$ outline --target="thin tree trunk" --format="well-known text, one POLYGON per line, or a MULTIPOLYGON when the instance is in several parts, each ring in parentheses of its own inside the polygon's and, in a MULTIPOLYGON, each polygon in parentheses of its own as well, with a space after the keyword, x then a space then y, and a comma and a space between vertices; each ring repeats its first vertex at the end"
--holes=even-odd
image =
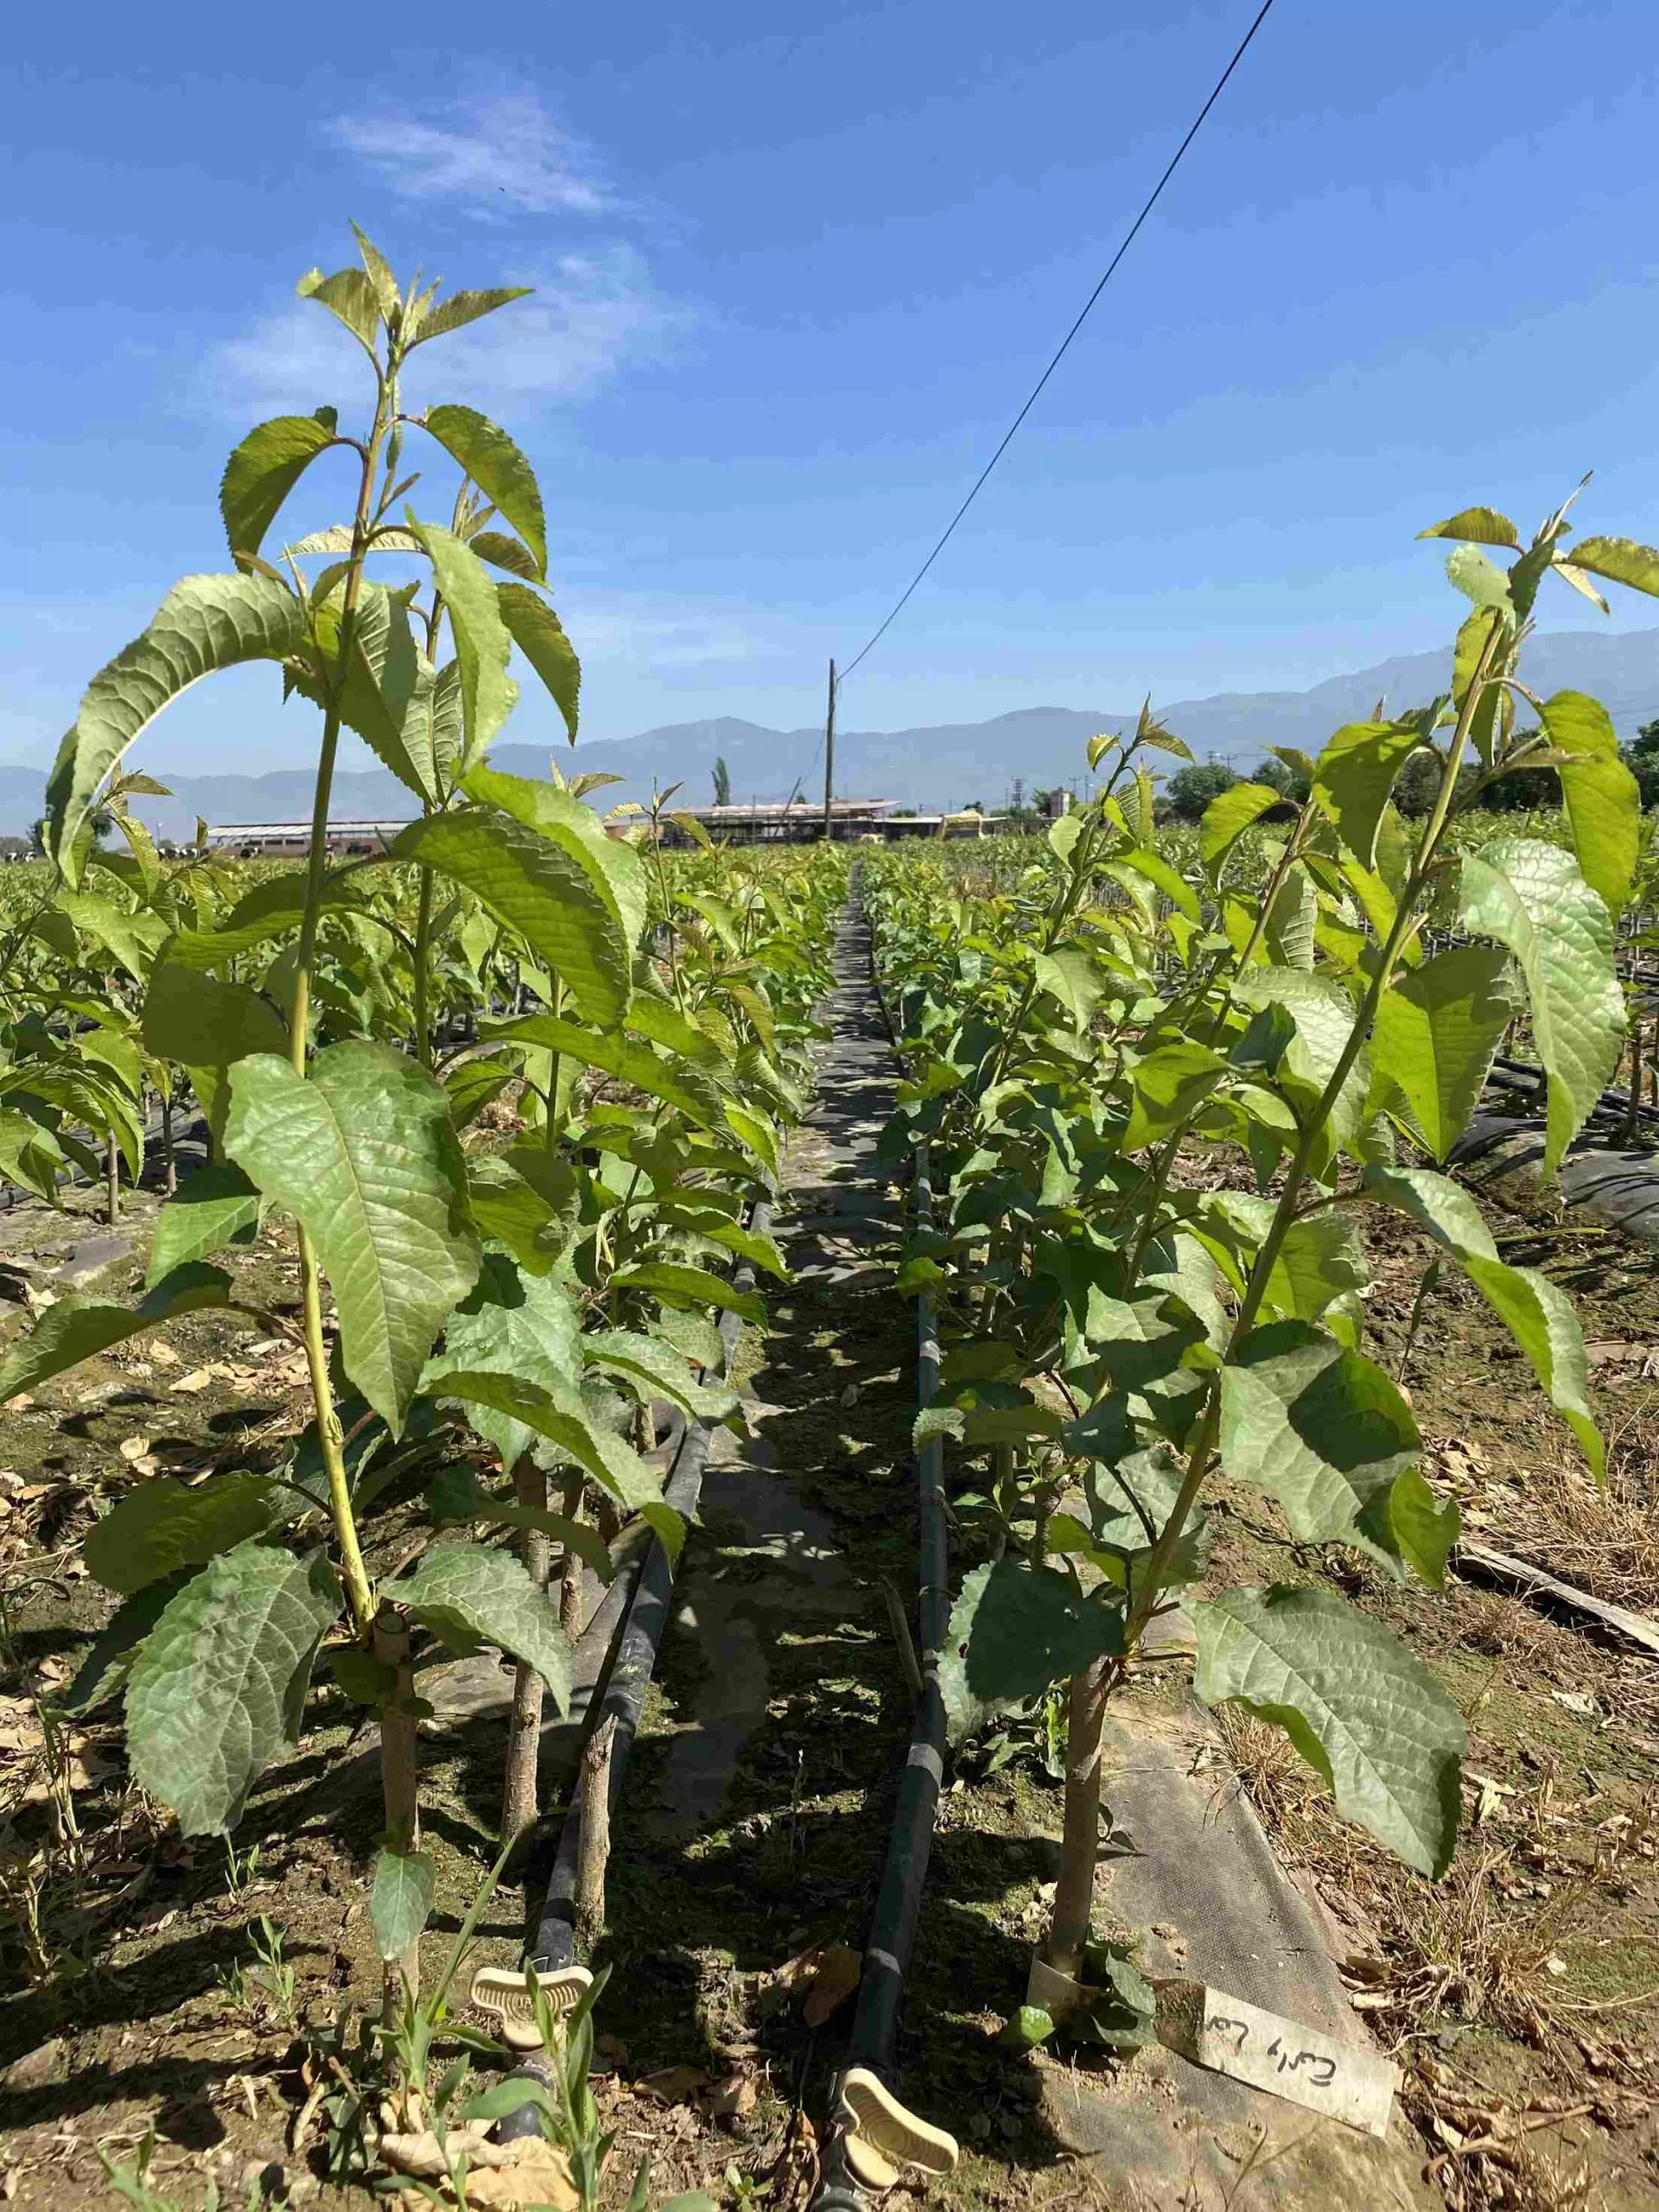
MULTIPOLYGON (((381 1763, 387 1847, 400 1853, 413 1851, 419 1846, 416 1728, 412 1709, 414 1693, 408 1623, 394 1606, 385 1603, 373 1618, 374 1657, 396 1673, 396 1688, 387 1699, 381 1713, 381 1763)), ((417 1998, 421 1979, 418 1941, 398 1958, 385 1962, 383 2016, 389 2025, 397 2016, 404 2000, 403 1987, 406 1980, 410 2004, 417 1998)))
POLYGON ((177 1193, 177 1169, 174 1147, 173 1109, 170 1096, 163 1096, 161 1106, 162 1141, 165 1173, 164 1188, 167 1196, 171 1197, 177 1193))
POLYGON ((1102 1657, 1071 1680, 1069 1688, 1069 1722, 1061 1866, 1046 1955, 1046 1962, 1058 1973, 1076 1979, 1090 1931, 1098 1847, 1101 1741, 1111 1660, 1102 1657))
MULTIPOLYGON (((561 1625, 567 1639, 574 1643, 581 1633, 582 1564, 579 1554, 567 1548, 563 1557, 560 1597, 561 1625)), ((584 1479, 579 1472, 565 1478, 561 1510, 565 1518, 575 1522, 581 1520, 584 1479)))
MULTIPOLYGON (((543 1678, 522 1660, 517 1665, 510 1720, 500 1832, 504 1845, 520 1837, 534 1822, 539 1811, 538 1765, 543 1696, 543 1678)), ((518 1503, 543 1510, 547 1508, 547 1477, 527 1452, 518 1459, 513 1471, 518 1503)), ((544 1532, 527 1529, 523 1541, 524 1564, 537 1589, 546 1589, 551 1562, 551 1541, 544 1532)))
POLYGON ((1629 1105, 1623 1133, 1623 1141, 1627 1147, 1635 1147, 1639 1132, 1643 1073, 1643 1027, 1639 1014, 1631 1025, 1631 1065, 1629 1090, 1629 1105))
POLYGON ((119 1221, 121 1214, 119 1169, 120 1157, 116 1140, 111 1136, 106 1142, 105 1173, 106 1180, 106 1211, 108 1222, 111 1226, 119 1221))

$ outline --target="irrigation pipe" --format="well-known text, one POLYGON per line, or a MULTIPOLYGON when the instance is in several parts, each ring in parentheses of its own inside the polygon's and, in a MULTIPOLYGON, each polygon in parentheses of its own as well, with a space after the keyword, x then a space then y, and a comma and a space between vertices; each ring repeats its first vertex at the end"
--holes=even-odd
MULTIPOLYGON (((670 1611, 673 1566, 660 1537, 654 1535, 634 1563, 630 1586, 617 1593, 629 1569, 620 1569, 584 1639, 605 1633, 604 1622, 616 1623, 604 1668, 588 1699, 581 1746, 582 1751, 602 1727, 612 1724, 605 1809, 613 1821, 670 1611)), ((562 1826, 529 1962, 541 1976, 575 1964, 576 1900, 590 1764, 579 1755, 576 1783, 562 1826)), ((664 1497, 689 1524, 696 1512, 715 1425, 702 1419, 684 1424, 664 1497)), ((505 2141, 541 2133, 538 2107, 529 2102, 505 2113, 495 2128, 496 2139, 505 2141)), ((526 2060, 509 2077, 554 2087, 545 2053, 526 2060)), ((738 1313, 727 1311, 718 1323, 728 1374, 741 1323, 738 1313)), ((763 1236, 771 1225, 772 1202, 761 1198, 753 1207, 749 1227, 763 1236)), ((754 1287, 753 1262, 744 1260, 734 1273, 734 1285, 740 1292, 754 1287)))

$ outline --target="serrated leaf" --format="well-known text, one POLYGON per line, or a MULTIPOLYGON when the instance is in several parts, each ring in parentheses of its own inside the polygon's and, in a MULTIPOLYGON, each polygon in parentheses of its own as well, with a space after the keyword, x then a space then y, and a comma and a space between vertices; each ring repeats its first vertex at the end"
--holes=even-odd
POLYGON ((1077 947, 1065 947, 1053 953, 1038 951, 1034 957, 1034 973, 1039 988, 1053 996, 1066 1010, 1078 1031, 1086 1029, 1090 1014, 1104 991, 1103 981, 1087 952, 1077 947))
POLYGON ((512 1042, 533 1046, 569 1058, 581 1065, 594 1068, 676 1108, 697 1127, 718 1128, 726 1117, 721 1094, 703 1071, 613 1031, 587 1029, 550 1014, 536 1014, 489 1027, 485 1033, 492 1043, 512 1042))
POLYGON ((512 1497, 498 1498, 484 1489, 473 1468, 464 1464, 442 1468, 431 1484, 428 1502, 435 1522, 468 1520, 533 1529, 548 1535, 567 1550, 575 1552, 607 1584, 613 1577, 614 1562, 598 1528, 540 1508, 524 1505, 512 1497))
POLYGON ((1503 1263, 1473 1197, 1451 1179, 1426 1170, 1397 1170, 1370 1164, 1363 1172, 1366 1195, 1405 1214, 1452 1253, 1524 1351, 1548 1396, 1569 1426, 1599 1478, 1605 1471, 1605 1451, 1588 1402, 1588 1364, 1578 1317, 1569 1298, 1542 1273, 1503 1263))
MULTIPOLYGON (((570 1290, 545 1276, 523 1275, 512 1259, 486 1253, 476 1285, 445 1323, 444 1351, 428 1361, 419 1385, 425 1395, 442 1395, 447 1373, 500 1373, 535 1384, 553 1395, 575 1393, 582 1370, 578 1311, 570 1290)), ((536 1431, 507 1414, 474 1404, 470 1415, 474 1427, 499 1450, 504 1465, 510 1466, 530 1446, 536 1431)))
POLYGON ((1625 1024, 1624 997, 1614 968, 1614 933, 1611 918, 1603 899, 1586 881, 1573 855, 1540 840, 1497 839, 1464 856, 1459 913, 1460 926, 1506 944, 1520 962, 1528 988, 1535 1040, 1548 1077, 1545 1174, 1551 1176, 1618 1066, 1625 1024))
POLYGON ((361 342, 372 359, 378 330, 378 302, 373 283, 365 270, 348 267, 325 277, 314 270, 302 278, 296 289, 300 297, 314 299, 324 306, 361 342))
POLYGON ((169 1477, 152 1476, 125 1494, 88 1532, 82 1551, 88 1573, 105 1587, 126 1596, 186 1567, 197 1567, 249 1538, 266 1533, 277 1516, 272 1484, 266 1478, 234 1471, 193 1487, 169 1477))
MULTIPOLYGON (((663 1500, 661 1478, 633 1449, 598 1419, 574 1388, 567 1384, 551 1390, 541 1384, 496 1370, 446 1370, 435 1380, 434 1390, 445 1398, 505 1416, 551 1443, 569 1464, 582 1467, 626 1505, 651 1517, 663 1500)), ((672 1516, 676 1529, 683 1526, 672 1516)))
POLYGON ((1472 544, 1465 543, 1446 557, 1446 572, 1452 585, 1478 607, 1489 607, 1497 611, 1507 622, 1515 619, 1508 575, 1491 562, 1472 544))
POLYGON ((250 1790, 277 1751, 297 1734, 299 1711, 315 1649, 340 1611, 340 1593, 330 1566, 320 1554, 305 1560, 254 1540, 214 1559, 173 1598, 141 1647, 126 1691, 127 1735, 133 1778, 175 1812, 185 1835, 227 1832, 239 1821, 250 1790))
POLYGON ((37 1388, 42 1382, 117 1344, 186 1313, 228 1305, 231 1278, 217 1268, 194 1262, 177 1268, 155 1286, 135 1309, 66 1294, 46 1311, 29 1334, 13 1346, 0 1371, 0 1398, 37 1388))
POLYGON ((125 1687, 143 1643, 175 1594, 190 1580, 194 1570, 187 1567, 136 1591, 123 1604, 92 1643, 62 1701, 64 1710, 75 1718, 89 1713, 118 1694, 125 1687))
POLYGON ((384 1846, 377 1852, 373 1870, 370 1906, 371 1924, 379 1957, 389 1961, 401 1958, 417 1941, 429 1917, 435 1890, 435 1866, 429 1856, 419 1851, 397 1852, 384 1846))
POLYGON ((285 1060, 262 1053, 239 1061, 232 1071, 232 1102, 226 1129, 226 1150, 265 1196, 296 1216, 308 1230, 334 1293, 345 1372, 397 1434, 438 1329, 477 1280, 481 1254, 467 1208, 465 1166, 441 1085, 414 1061, 385 1046, 344 1042, 320 1052, 303 1077, 285 1060))
POLYGON ((577 859, 615 906, 632 950, 639 944, 648 919, 649 892, 645 863, 631 845, 610 836, 597 814, 569 789, 479 766, 467 775, 467 795, 501 811, 577 859))
POLYGON ((618 1270, 610 1277, 613 1289, 645 1291, 664 1303, 696 1308, 711 1306, 737 1314, 739 1318, 757 1326, 765 1326, 767 1309, 757 1291, 738 1291, 728 1279, 697 1268, 671 1262, 647 1262, 618 1270))
POLYGON ((953 1736, 965 1732, 988 1709, 1038 1694, 1081 1671, 1098 1657, 1122 1649, 1122 1615, 1115 1593, 1103 1589, 1084 1597, 1066 1574, 1007 1559, 969 1572, 953 1609, 939 1665, 940 1685, 953 1736))
POLYGON ((284 660, 299 649, 304 636, 302 603, 280 584, 257 575, 205 575, 187 576, 171 588, 147 629, 101 670, 84 693, 75 722, 61 741, 46 789, 48 849, 72 889, 79 886, 83 860, 81 838, 97 790, 141 731, 169 702, 208 672, 255 660, 284 660))
POLYGON ((1441 537, 1520 550, 1520 541, 1514 524, 1499 512, 1486 506, 1477 506, 1460 511, 1452 517, 1418 533, 1420 537, 1441 537))
MULTIPOLYGON (((245 893, 220 924, 211 928, 181 931, 167 942, 162 962, 156 964, 151 984, 151 999, 162 982, 168 964, 203 971, 245 953, 300 925, 306 898, 306 876, 299 870, 269 878, 245 893)), ((361 906, 362 894, 358 881, 353 878, 326 877, 319 896, 319 912, 348 911, 361 906)), ((194 976, 177 985, 181 1018, 185 995, 196 995, 198 987, 194 976)), ((273 1045, 257 1049, 283 1049, 273 1045)))
POLYGON ((662 1339, 636 1332, 605 1330, 583 1333, 579 1343, 584 1365, 626 1376, 634 1382, 646 1384, 702 1421, 721 1421, 741 1404, 737 1394, 723 1384, 707 1384, 696 1380, 683 1353, 662 1339))
POLYGON ((1552 746, 1572 758, 1555 764, 1581 873, 1616 918, 1630 900, 1640 842, 1642 798, 1636 778, 1620 757, 1616 730, 1604 705, 1586 695, 1571 690, 1555 693, 1540 709, 1541 724, 1552 746))
POLYGON ((1228 1071, 1228 1063, 1209 1047, 1195 1040, 1185 1039, 1159 1047, 1135 1062, 1130 1072, 1132 1104, 1128 1123, 1122 1141, 1124 1152, 1132 1153, 1163 1139, 1195 1116, 1206 1098, 1228 1071))
POLYGON ((534 288, 510 287, 459 291, 423 315, 415 335, 408 340, 410 348, 465 326, 528 294, 534 288))
POLYGON ((501 583, 496 587, 502 617, 513 639, 560 709, 570 743, 575 743, 578 725, 581 669, 579 658, 553 608, 537 593, 519 583, 501 583))
POLYGON ((1282 794, 1270 786, 1247 782, 1235 784, 1211 800, 1200 820, 1199 849, 1205 872, 1214 880, 1232 846, 1267 809, 1281 804, 1282 794))
POLYGON ((219 487, 219 505, 232 554, 255 554, 288 495, 312 461, 335 442, 332 430, 312 416, 278 416, 257 426, 230 455, 219 487))
MULTIPOLYGON (((330 673, 328 682, 344 723, 361 736, 404 785, 427 804, 436 803, 442 787, 433 760, 431 675, 418 654, 404 596, 366 578, 362 582, 353 622, 351 655, 342 671, 340 648, 342 613, 332 602, 319 607, 313 616, 318 640, 330 673)), ((318 676, 296 669, 290 671, 296 690, 318 705, 326 705, 328 693, 318 676)))
POLYGON ((393 1586, 397 1598, 451 1650, 465 1655, 488 1642, 535 1669, 546 1684, 562 1716, 569 1711, 570 1658, 556 1608, 519 1562, 506 1553, 448 1539, 433 1545, 407 1579, 393 1586))
MULTIPOLYGON (((534 954, 563 978, 583 1015, 610 1027, 620 1020, 630 1001, 632 949, 613 898, 582 857, 492 808, 472 807, 429 817, 403 830, 392 847, 394 857, 428 864, 473 893, 494 916, 522 936, 534 954)), ((498 1039, 508 1033, 498 1028, 490 1033, 498 1039)))
POLYGON ((1344 725, 1328 740, 1316 763, 1313 791, 1315 800, 1359 862, 1368 870, 1375 868, 1377 833, 1395 780, 1409 757, 1423 745, 1421 731, 1413 724, 1376 721, 1344 725))
POLYGON ((540 582, 542 575, 534 557, 523 543, 502 532, 484 530, 467 540, 480 558, 529 582, 540 582))
MULTIPOLYGON (((1252 969, 1235 979, 1232 994, 1240 1005, 1260 1010, 1266 1022, 1274 1024, 1277 1014, 1288 1018, 1289 1028, 1281 1041, 1276 1027, 1266 1065, 1279 1088, 1305 1111, 1317 1106, 1342 1057, 1355 1023, 1354 1002, 1342 985, 1328 976, 1269 966, 1252 969)), ((1309 1162, 1319 1174, 1339 1149, 1351 1144, 1364 1117, 1370 1077, 1369 1057, 1362 1049, 1339 1092, 1309 1162)), ((1232 1054, 1236 1062, 1248 1064, 1253 1042, 1264 1034, 1253 1024, 1232 1054)))
POLYGON ((578 1223, 579 1193, 575 1173, 569 1163, 553 1155, 543 1155, 550 1173, 532 1185, 519 1169, 518 1160, 537 1155, 524 1154, 474 1154, 467 1162, 469 1198, 475 1224, 482 1237, 505 1246, 519 1266, 532 1275, 546 1275, 568 1249, 578 1223))
POLYGON ((1474 1112, 1500 1040, 1522 1005, 1517 976, 1508 954, 1497 947, 1474 944, 1449 948, 1415 969, 1396 976, 1378 1005, 1370 1047, 1374 1086, 1397 1085, 1425 1145, 1436 1159, 1443 1161, 1474 1112))
POLYGON ((451 532, 435 524, 420 523, 410 514, 407 522, 431 560, 435 582, 449 613, 460 671, 461 699, 464 731, 463 767, 480 759, 511 711, 518 693, 507 673, 512 639, 500 613, 494 584, 469 546, 451 532))
POLYGON ((1397 1476, 1417 1465, 1421 1441, 1410 1408, 1382 1370, 1305 1321, 1286 1319, 1252 1331, 1223 1370, 1221 1390, 1221 1463, 1227 1478, 1262 1490, 1280 1501, 1294 1535, 1309 1541, 1357 1541, 1374 1554, 1392 1552, 1387 1497, 1397 1476))
POLYGON ((1382 1627, 1326 1589, 1281 1587, 1238 1591, 1192 1605, 1198 1655, 1194 1688, 1201 1700, 1212 1706, 1230 1701, 1286 1729, 1299 1751, 1332 1788, 1338 1813, 1363 1827, 1420 1872, 1438 1877, 1449 1865, 1456 1840, 1461 1759, 1467 1737, 1461 1712, 1430 1675, 1382 1627))
POLYGON ((423 418, 424 426, 515 529, 535 559, 537 580, 546 574, 546 532, 542 498, 531 466, 510 435, 486 416, 467 407, 443 404, 429 409, 423 418))
POLYGON ((1602 536, 1584 538, 1572 548, 1571 559, 1573 566, 1651 595, 1659 596, 1659 550, 1627 538, 1602 536))

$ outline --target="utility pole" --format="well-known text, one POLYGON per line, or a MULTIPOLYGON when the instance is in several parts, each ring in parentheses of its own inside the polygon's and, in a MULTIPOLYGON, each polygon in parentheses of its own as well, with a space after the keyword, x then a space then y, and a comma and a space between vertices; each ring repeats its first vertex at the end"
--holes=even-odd
POLYGON ((823 837, 827 843, 832 834, 832 803, 836 681, 835 663, 832 658, 830 663, 825 742, 825 769, 823 837))

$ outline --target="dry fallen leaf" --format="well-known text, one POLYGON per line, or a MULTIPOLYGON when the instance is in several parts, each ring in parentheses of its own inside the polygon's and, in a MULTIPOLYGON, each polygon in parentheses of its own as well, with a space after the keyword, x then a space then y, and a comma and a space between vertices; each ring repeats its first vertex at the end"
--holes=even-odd
POLYGON ((700 2090, 709 2087, 709 2078, 705 2070, 686 2064, 680 2064, 663 2069, 640 2079, 635 2087, 666 2105, 688 2103, 700 2090))
POLYGON ((480 2208, 549 2207, 555 2212, 581 2212, 582 2196, 575 2186, 569 2163, 562 2151, 542 2139, 529 2139, 502 2147, 519 2153, 512 2164, 503 2164, 467 2176, 466 2191, 468 2207, 480 2208))
POLYGON ((147 1457, 150 1448, 150 1439, 143 1435, 132 1435, 122 1440, 118 1448, 120 1458, 129 1462, 135 1462, 147 1457))
POLYGON ((30 1393, 20 1392, 4 1401, 4 1410, 16 1413, 27 1410, 34 1405, 35 1400, 30 1393))
POLYGON ((860 1953, 843 1944, 833 1944, 823 1948, 804 2008, 804 2023, 812 2029, 824 2025, 858 1985, 862 1967, 860 1953))
POLYGON ((709 2116, 719 2121, 730 2122, 747 2117, 756 2103, 758 2093, 757 2085, 753 2076, 734 2075, 724 2082, 713 2086, 703 2101, 709 2116))
POLYGON ((180 1356, 176 1350, 164 1340, 156 1340, 149 1347, 149 1357, 156 1365, 169 1366, 179 1363, 180 1356))
POLYGON ((174 1381, 169 1387, 175 1392, 194 1395, 198 1394, 208 1388, 213 1377, 209 1369, 201 1368, 194 1370, 174 1381))

